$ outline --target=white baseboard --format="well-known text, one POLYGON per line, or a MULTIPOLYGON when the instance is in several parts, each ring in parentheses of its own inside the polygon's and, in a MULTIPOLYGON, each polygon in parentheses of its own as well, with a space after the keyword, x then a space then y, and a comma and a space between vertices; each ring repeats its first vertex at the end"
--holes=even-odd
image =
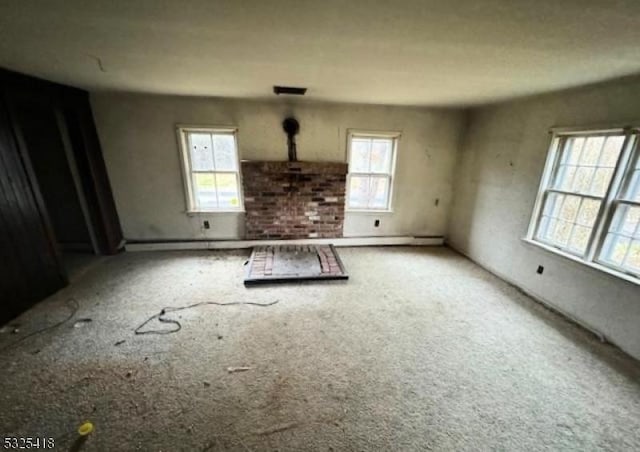
POLYGON ((250 248, 255 246, 276 245, 313 245, 332 244, 337 247, 372 246, 399 245, 422 246, 441 246, 444 242, 444 237, 428 237, 397 236, 393 237, 348 237, 328 239, 270 240, 223 240, 201 241, 175 241, 126 243, 125 247, 126 251, 186 250, 219 249, 237 249, 250 248))
MULTIPOLYGON (((494 269, 470 256, 468 253, 458 248, 447 242, 449 248, 462 255, 483 269, 516 288, 530 298, 547 308, 595 335, 601 342, 606 342, 613 343, 602 332, 581 320, 572 314, 559 307, 554 303, 532 291, 523 287, 520 283, 516 281, 502 272, 494 269)), ((618 348, 624 349, 616 344, 618 348)), ((631 353, 625 352, 632 356, 631 353)))

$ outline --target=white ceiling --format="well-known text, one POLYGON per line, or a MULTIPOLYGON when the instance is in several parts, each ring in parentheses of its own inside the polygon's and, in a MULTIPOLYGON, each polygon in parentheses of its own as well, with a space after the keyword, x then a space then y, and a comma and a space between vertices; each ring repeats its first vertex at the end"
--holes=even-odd
POLYGON ((272 96, 273 84, 309 87, 307 97, 318 100, 409 105, 460 106, 473 105, 584 84, 640 72, 640 0, 256 0, 103 0, 7 0, 0 2, 0 66, 90 90, 116 90, 174 94, 262 98, 272 96))

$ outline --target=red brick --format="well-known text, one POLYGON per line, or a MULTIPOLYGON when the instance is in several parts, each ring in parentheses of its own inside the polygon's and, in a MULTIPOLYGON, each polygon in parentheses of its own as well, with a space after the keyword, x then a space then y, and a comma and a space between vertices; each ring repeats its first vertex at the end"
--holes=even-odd
POLYGON ((246 238, 251 239, 288 239, 312 237, 332 238, 341 237, 344 218, 345 188, 347 165, 343 163, 305 162, 251 162, 242 162, 243 181, 246 215, 246 238))

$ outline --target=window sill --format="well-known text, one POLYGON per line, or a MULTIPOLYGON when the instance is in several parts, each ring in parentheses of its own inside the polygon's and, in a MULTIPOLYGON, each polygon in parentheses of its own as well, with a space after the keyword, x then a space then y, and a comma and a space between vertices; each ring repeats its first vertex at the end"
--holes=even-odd
POLYGON ((615 270, 595 262, 589 262, 569 253, 564 252, 551 246, 546 245, 528 238, 523 238, 522 241, 527 244, 546 251, 561 257, 598 271, 615 277, 640 287, 640 278, 621 272, 615 270))
POLYGON ((242 209, 239 210, 237 209, 233 210, 221 210, 199 211, 187 211, 185 212, 187 216, 209 215, 216 214, 244 214, 246 210, 242 209))

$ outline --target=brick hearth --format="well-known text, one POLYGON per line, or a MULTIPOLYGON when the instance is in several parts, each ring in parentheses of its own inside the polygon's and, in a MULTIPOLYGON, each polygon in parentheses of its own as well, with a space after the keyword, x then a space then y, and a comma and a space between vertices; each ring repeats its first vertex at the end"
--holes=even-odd
POLYGON ((269 162, 241 161, 246 217, 246 239, 342 238, 347 168, 347 163, 303 162, 269 162))

